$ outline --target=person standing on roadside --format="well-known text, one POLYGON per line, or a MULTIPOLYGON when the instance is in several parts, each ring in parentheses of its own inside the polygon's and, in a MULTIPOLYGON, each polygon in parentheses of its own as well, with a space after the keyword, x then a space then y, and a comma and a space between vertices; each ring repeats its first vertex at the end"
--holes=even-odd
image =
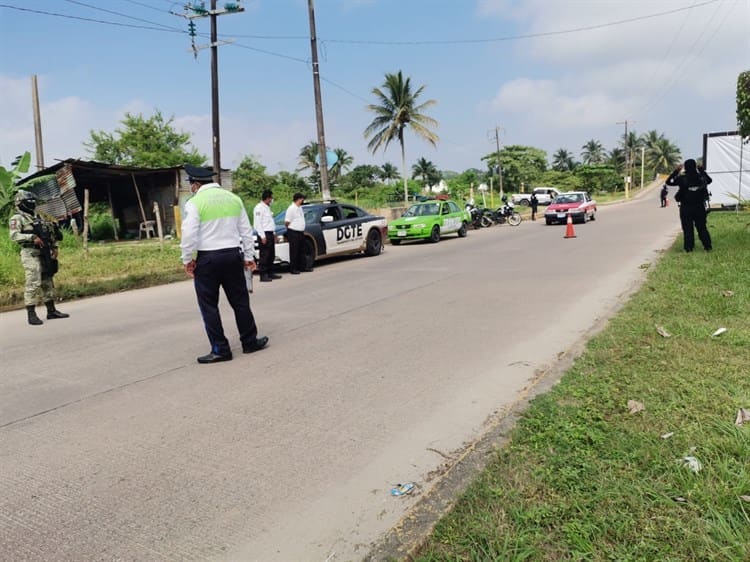
POLYGON ((684 174, 679 174, 683 169, 682 164, 675 169, 666 180, 666 185, 679 187, 675 197, 680 207, 680 219, 684 237, 684 251, 692 252, 695 244, 694 229, 697 230, 700 241, 706 251, 712 251, 712 241, 706 225, 707 213, 707 206, 709 195, 707 185, 713 181, 701 167, 697 167, 695 159, 687 159, 684 164, 684 174))
POLYGON ((666 184, 662 187, 662 188, 660 192, 660 197, 661 207, 663 208, 667 206, 668 188, 666 184))
POLYGON ((536 193, 532 192, 530 200, 531 212, 531 220, 534 221, 536 220, 536 215, 538 207, 538 197, 537 199, 536 193))
POLYGON ((25 275, 24 302, 27 312, 27 320, 29 325, 40 325, 44 323, 35 312, 37 301, 40 292, 47 311, 47 320, 68 318, 69 314, 58 311, 55 307, 54 299, 55 295, 53 277, 58 268, 58 254, 57 243, 62 240, 62 233, 57 225, 44 219, 36 213, 36 197, 32 192, 18 189, 14 200, 17 211, 9 220, 9 238, 21 246, 20 256, 25 275))
POLYGON ((287 209, 284 222, 287 229, 287 237, 289 245, 290 274, 298 274, 302 271, 312 271, 312 268, 306 268, 305 260, 303 252, 304 239, 305 221, 304 213, 301 207, 304 203, 304 195, 298 192, 293 195, 293 201, 287 209))
POLYGON ((205 169, 185 164, 184 168, 194 196, 185 204, 185 218, 182 224, 181 256, 187 276, 193 277, 197 300, 212 350, 206 355, 197 358, 198 363, 206 364, 232 360, 232 352, 224 333, 218 306, 220 288, 222 288, 233 310, 244 354, 261 350, 268 343, 268 336, 258 337, 256 324, 250 307, 244 268, 254 269, 253 250, 253 231, 242 201, 239 197, 212 181, 213 173, 205 169))
POLYGON ((275 259, 275 224, 273 215, 271 211, 270 206, 273 201, 273 194, 271 190, 263 190, 261 197, 261 201, 254 207, 254 228, 257 234, 257 238, 259 246, 259 273, 261 282, 269 282, 275 279, 281 279, 281 276, 273 273, 273 266, 275 259))

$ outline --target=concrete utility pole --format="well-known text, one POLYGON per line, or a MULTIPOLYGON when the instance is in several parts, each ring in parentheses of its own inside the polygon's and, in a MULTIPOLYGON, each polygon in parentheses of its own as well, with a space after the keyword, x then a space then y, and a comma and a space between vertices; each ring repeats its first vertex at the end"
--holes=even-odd
MULTIPOLYGON (((218 46, 231 41, 218 41, 216 16, 237 13, 244 11, 238 2, 227 2, 223 10, 217 10, 217 0, 211 0, 211 9, 206 11, 202 4, 194 7, 190 2, 186 6, 186 10, 193 10, 192 14, 185 16, 189 19, 210 17, 210 42, 208 46, 211 50, 211 88, 212 110, 212 147, 213 151, 212 166, 218 183, 221 183, 220 133, 219 99, 218 84, 218 46)), ((191 51, 197 55, 198 50, 207 46, 197 47, 194 43, 191 51)), ((193 22, 191 20, 189 28, 191 36, 195 35, 193 22)))
POLYGON ((37 79, 37 75, 32 75, 32 99, 35 135, 35 147, 37 166, 40 170, 44 168, 44 162, 41 125, 37 79))
POLYGON ((503 194, 503 184, 502 169, 500 159, 500 152, 499 133, 500 127, 496 126, 493 131, 490 131, 491 134, 494 130, 494 135, 496 147, 496 153, 498 173, 499 177, 498 185, 499 193, 502 200, 503 194))
POLYGON ((316 28, 315 24, 313 0, 308 0, 308 6, 310 30, 313 74, 315 103, 315 108, 317 127, 318 145, 319 167, 322 197, 326 200, 331 199, 328 178, 327 150, 326 148, 320 83, 317 45, 316 28))
POLYGON ((628 125, 629 121, 625 120, 624 122, 618 122, 615 124, 624 124, 625 130, 623 144, 625 155, 625 173, 624 184, 625 196, 627 200, 629 197, 629 186, 631 179, 631 162, 630 153, 629 149, 627 145, 628 137, 628 125))

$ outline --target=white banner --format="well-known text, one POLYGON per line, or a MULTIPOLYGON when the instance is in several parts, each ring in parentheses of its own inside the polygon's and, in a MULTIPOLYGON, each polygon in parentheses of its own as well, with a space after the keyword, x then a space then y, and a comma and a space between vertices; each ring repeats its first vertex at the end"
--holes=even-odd
POLYGON ((713 181, 708 188, 712 192, 711 204, 735 205, 738 200, 750 201, 750 143, 743 146, 739 135, 721 136, 712 136, 707 136, 705 165, 707 172, 713 181))

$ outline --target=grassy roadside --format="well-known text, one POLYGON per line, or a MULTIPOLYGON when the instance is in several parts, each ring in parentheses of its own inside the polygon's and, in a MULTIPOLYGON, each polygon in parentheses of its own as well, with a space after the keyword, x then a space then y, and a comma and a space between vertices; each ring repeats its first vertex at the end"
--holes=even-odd
POLYGON ((485 470, 441 520, 413 559, 423 562, 441 560, 675 560, 750 561, 750 422, 738 427, 734 424, 738 409, 750 407, 750 213, 713 213, 709 220, 715 251, 681 253, 681 237, 650 273, 645 285, 599 335, 594 337, 573 367, 551 391, 533 400, 512 433, 509 445, 496 452, 485 470), (702 466, 694 473, 681 458, 694 456, 702 466), (646 409, 629 414, 628 400, 640 401, 646 409), (711 337, 720 326, 728 329, 723 335, 711 337), (656 326, 662 327, 671 337, 661 336, 656 326))

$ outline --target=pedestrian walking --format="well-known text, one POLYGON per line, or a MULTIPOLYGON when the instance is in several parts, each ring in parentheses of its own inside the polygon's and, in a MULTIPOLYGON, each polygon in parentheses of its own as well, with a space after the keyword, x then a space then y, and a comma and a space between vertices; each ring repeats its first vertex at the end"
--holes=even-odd
POLYGON ((58 269, 58 242, 63 239, 62 232, 56 223, 45 219, 36 212, 36 196, 27 190, 18 190, 14 200, 17 211, 9 220, 9 238, 21 246, 20 256, 25 276, 24 301, 27 312, 27 320, 30 325, 40 325, 44 323, 36 313, 36 307, 40 293, 47 310, 47 320, 68 318, 69 314, 63 313, 55 308, 55 291, 53 278, 58 269))
POLYGON ((287 237, 289 245, 290 274, 298 274, 302 271, 312 271, 312 268, 307 268, 303 251, 304 245, 304 240, 305 220, 304 213, 301 207, 304 203, 304 195, 298 192, 293 195, 293 201, 288 208, 285 215, 285 224, 287 228, 287 237))
POLYGON ((660 197, 661 207, 663 208, 667 206, 668 188, 666 184, 662 187, 662 188, 660 192, 660 197))
POLYGON ((713 181, 702 168, 697 166, 695 160, 689 159, 684 162, 684 174, 679 173, 683 170, 682 164, 670 174, 666 181, 666 185, 679 187, 674 199, 679 203, 680 219, 684 237, 684 250, 691 253, 694 249, 695 237, 694 229, 698 231, 698 236, 706 252, 712 250, 712 241, 706 225, 709 195, 707 186, 713 181))
POLYGON ((261 282, 270 282, 275 279, 281 279, 281 276, 273 273, 273 267, 275 259, 275 224, 273 215, 270 208, 273 200, 273 194, 271 190, 263 190, 261 197, 261 201, 254 207, 254 228, 257 234, 257 238, 259 250, 259 259, 258 268, 261 282))
POLYGON ((532 192, 530 199, 531 213, 531 220, 534 221, 536 220, 536 215, 538 207, 538 199, 536 195, 536 193, 532 192))
POLYGON ((185 205, 185 218, 182 224, 181 256, 187 276, 193 277, 198 304, 211 347, 211 352, 196 359, 200 363, 213 363, 232 360, 232 352, 224 333, 218 306, 220 288, 222 288, 234 312, 243 353, 251 353, 261 349, 268 343, 268 336, 258 336, 257 327, 250 306, 244 270, 254 269, 253 248, 253 231, 243 203, 239 197, 212 181, 213 172, 190 165, 184 165, 193 196, 185 205))

